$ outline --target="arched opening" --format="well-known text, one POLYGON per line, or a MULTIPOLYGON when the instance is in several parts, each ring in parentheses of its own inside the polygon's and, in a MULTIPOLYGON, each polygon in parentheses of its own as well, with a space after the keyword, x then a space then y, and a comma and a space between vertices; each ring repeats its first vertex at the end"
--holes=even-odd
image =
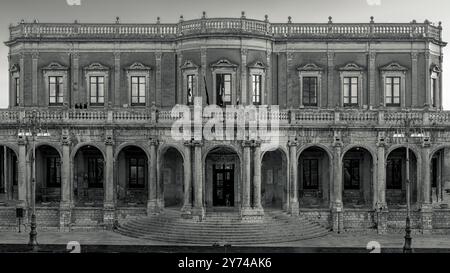
POLYGON ((105 164, 103 155, 99 149, 93 146, 88 145, 80 148, 76 153, 74 159, 74 182, 73 186, 74 194, 74 201, 76 206, 102 206, 104 197, 104 172, 105 164))
POLYGON ((0 146, 0 202, 7 202, 9 201, 18 200, 18 159, 16 154, 13 150, 6 146, 0 146))
POLYGON ((372 204, 373 188, 373 174, 374 170, 373 165, 373 159, 371 154, 368 150, 359 147, 355 147, 346 152, 343 158, 342 169, 343 178, 342 176, 343 190, 343 205, 349 207, 356 207, 369 206, 372 204))
POLYGON ((162 160, 160 176, 160 188, 162 192, 160 192, 163 197, 163 202, 162 207, 181 207, 183 203, 184 181, 183 158, 180 152, 176 148, 170 147, 163 153, 162 160))
POLYGON ((117 204, 120 206, 146 206, 148 198, 148 159, 146 153, 140 148, 136 146, 127 146, 120 151, 116 160, 116 166, 117 204))
POLYGON ((287 208, 287 181, 288 177, 287 164, 287 159, 285 153, 279 149, 265 152, 262 159, 261 172, 262 172, 261 177, 262 178, 261 185, 261 203, 264 208, 285 209, 287 208))
POLYGON ((432 203, 437 205, 441 204, 445 207, 448 207, 450 203, 450 148, 446 147, 438 150, 433 153, 431 157, 430 168, 431 174, 430 172, 431 194, 430 193, 432 203))
POLYGON ((210 151, 205 158, 205 191, 206 193, 205 204, 207 208, 226 208, 234 210, 238 208, 240 203, 239 189, 240 185, 239 184, 241 172, 240 167, 240 160, 238 154, 232 149, 228 147, 217 147, 210 151))
POLYGON ((298 173, 300 205, 302 207, 328 207, 330 200, 330 173, 332 169, 330 166, 331 160, 327 152, 322 147, 311 147, 304 150, 300 155, 298 162, 298 173))
MULTIPOLYGON (((58 206, 61 199, 61 158, 59 152, 54 147, 47 145, 41 145, 36 148, 36 157, 35 164, 36 168, 35 172, 36 178, 36 186, 35 190, 36 198, 36 203, 47 206, 58 206)), ((32 154, 30 154, 30 179, 32 178, 33 164, 32 154)))
MULTIPOLYGON (((394 208, 398 206, 404 206, 406 203, 406 168, 407 164, 406 159, 406 147, 400 147, 390 152, 386 161, 386 201, 389 207, 394 208)), ((409 148, 409 175, 410 181, 411 203, 417 202, 417 175, 418 177, 417 159, 415 153, 409 148)))

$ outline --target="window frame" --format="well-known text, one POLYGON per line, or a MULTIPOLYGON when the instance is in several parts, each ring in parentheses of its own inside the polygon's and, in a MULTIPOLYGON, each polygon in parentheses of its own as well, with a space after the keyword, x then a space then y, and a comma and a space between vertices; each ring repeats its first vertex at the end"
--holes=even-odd
POLYGON ((249 104, 257 106, 266 104, 266 93, 267 95, 266 86, 266 65, 261 61, 257 61, 252 64, 248 66, 248 86, 247 90, 249 90, 246 100, 250 103, 249 104), (260 77, 260 92, 259 96, 260 100, 259 103, 254 103, 254 101, 255 93, 254 95, 253 77, 257 76, 260 77))
POLYGON ((86 88, 87 92, 86 93, 87 105, 90 107, 107 107, 109 103, 109 68, 99 63, 93 63, 83 69, 85 70, 86 88), (91 77, 104 77, 104 102, 102 103, 91 103, 91 84, 90 86, 91 80, 90 82, 91 77))
POLYGON ((340 106, 347 108, 363 108, 363 92, 364 94, 363 86, 365 86, 364 81, 364 68, 360 66, 355 63, 349 63, 342 67, 340 69, 340 106), (357 103, 350 103, 348 104, 344 103, 345 78, 358 78, 357 89, 357 103))
POLYGON ((13 64, 9 70, 10 74, 10 104, 15 106, 16 107, 21 106, 22 93, 21 86, 22 88, 21 74, 23 73, 20 69, 18 64, 13 64), (19 81, 19 88, 17 88, 17 81, 19 81))
POLYGON ((20 92, 21 84, 20 77, 18 76, 14 76, 14 74, 12 78, 14 82, 14 89, 15 101, 14 106, 20 106, 20 92))
POLYGON ((182 66, 180 68, 182 72, 182 99, 181 101, 183 105, 193 105, 194 103, 194 98, 197 96, 201 96, 199 93, 199 67, 194 63, 190 60, 186 60, 182 66), (188 76, 192 76, 193 78, 193 82, 194 88, 192 91, 192 102, 188 102, 188 76))
POLYGON ((63 105, 64 101, 64 80, 63 76, 57 75, 52 75, 48 76, 48 91, 49 89, 48 104, 50 106, 59 106, 63 105), (51 96, 51 85, 53 84, 54 85, 55 91, 55 96, 51 96), (56 102, 52 102, 52 97, 54 97, 56 102), (56 82, 52 83, 52 79, 55 79, 55 81, 56 82), (62 102, 60 102, 61 97, 62 98, 62 102))
POLYGON ((237 68, 238 66, 225 59, 222 59, 217 62, 211 65, 212 74, 213 80, 213 87, 212 98, 211 95, 212 101, 212 105, 215 105, 217 101, 217 79, 216 75, 219 74, 230 74, 231 76, 231 100, 230 105, 236 105, 237 101, 237 78, 236 80, 237 68))
POLYGON ((341 79, 343 79, 343 85, 342 83, 343 89, 343 107, 355 107, 359 106, 360 96, 359 98, 360 89, 359 91, 360 85, 360 81, 359 77, 349 76, 345 76, 341 79), (347 86, 346 80, 348 80, 348 86, 349 94, 347 97, 345 94, 346 84, 347 86), (353 100, 356 96, 356 103, 353 102, 353 100), (352 81, 356 79, 356 84, 355 83, 352 81), (356 91, 354 89, 355 85, 356 85, 356 91), (348 101, 345 100, 348 99, 348 101))
POLYGON ((137 107, 135 108, 150 106, 150 73, 152 68, 141 63, 136 62, 131 65, 125 69, 127 77, 128 85, 128 102, 123 106, 137 107), (144 103, 140 102, 136 103, 133 102, 133 97, 134 97, 132 93, 133 83, 132 81, 133 77, 145 77, 145 86, 144 95, 145 93, 144 103))
POLYGON ((433 69, 430 74, 430 106, 434 108, 438 106, 438 100, 437 100, 439 93, 439 74, 437 71, 433 71, 433 69))
POLYGON ((395 76, 389 75, 391 76, 386 76, 384 81, 385 95, 384 99, 386 107, 400 107, 401 105, 401 99, 402 95, 401 94, 402 82, 401 77, 395 76), (394 96, 394 88, 396 84, 394 83, 394 79, 398 79, 398 93, 399 91, 398 98, 398 103, 393 101, 395 97, 396 99, 396 96, 394 96), (389 91, 388 86, 389 86, 391 94, 390 95, 391 100, 392 101, 388 102, 388 93, 389 91), (388 80, 392 81, 390 82, 392 83, 388 84, 388 80))
POLYGON ((261 105, 262 103, 262 75, 260 74, 252 74, 251 77, 251 83, 252 89, 251 87, 252 93, 252 105, 261 105))
POLYGON ((49 107, 59 107, 68 104, 68 68, 58 63, 53 62, 47 66, 42 68, 45 84, 45 105, 49 107), (50 77, 58 77, 62 78, 62 90, 59 91, 62 97, 62 102, 55 101, 54 103, 50 101, 50 77))
POLYGON ((46 186, 50 188, 60 188, 61 186, 61 181, 62 179, 61 174, 62 162, 61 158, 57 155, 53 156, 47 156, 46 159, 46 171, 47 169, 46 176, 46 186), (52 167, 49 161, 54 161, 54 163, 52 167), (55 173, 50 172, 53 166, 54 172, 55 173), (58 163, 59 161, 59 165, 58 167, 58 163))
POLYGON ((89 78, 89 105, 94 106, 101 106, 105 104, 105 77, 102 75, 90 75, 89 78), (102 84, 103 86, 103 96, 99 96, 99 85, 102 84), (93 91, 92 89, 92 85, 95 84, 96 88, 95 92, 95 96, 92 96, 93 91), (99 98, 103 98, 103 102, 99 102, 99 98), (96 78, 94 79, 96 79, 95 83, 92 82, 92 79, 96 78), (99 79, 102 79, 103 82, 101 83, 100 84, 99 79), (95 102, 92 102, 92 98, 95 98, 95 102))
POLYGON ((320 186, 320 160, 317 158, 303 158, 301 163, 302 169, 302 182, 303 190, 319 190, 320 186), (316 185, 308 185, 307 181, 312 181, 311 178, 312 180, 311 164, 312 162, 316 162, 317 168, 317 172, 316 177, 317 181, 316 185), (309 162, 309 179, 310 180, 306 179, 305 172, 305 162, 309 162))
POLYGON ((298 72, 300 93, 299 94, 299 108, 320 108, 322 105, 321 101, 322 95, 322 80, 323 68, 322 68, 314 63, 309 63, 304 65, 297 68, 298 72), (303 79, 308 77, 313 77, 317 78, 316 89, 316 105, 310 105, 304 103, 303 93, 304 93, 303 79))
POLYGON ((126 161, 127 159, 127 187, 130 189, 145 189, 145 188, 147 184, 147 161, 145 156, 127 156, 126 161), (136 182, 134 183, 130 182, 132 181, 131 177, 132 175, 131 168, 134 166, 136 167, 136 182), (139 171, 138 169, 142 167, 143 168, 143 172, 142 183, 139 183, 139 171), (135 165, 134 165, 130 162, 133 160, 137 161, 135 165), (144 163, 140 164, 141 160, 144 163))
POLYGON ((132 75, 130 76, 131 86, 131 94, 130 105, 133 106, 146 106, 147 96, 147 77, 142 75, 132 75), (133 95, 133 89, 136 84, 137 88, 137 95, 133 95), (137 83, 133 83, 133 79, 137 79, 137 83), (133 102, 135 98, 137 98, 137 102, 133 102), (141 90, 142 84, 144 85, 143 90, 141 90), (143 97, 143 103, 141 100, 143 97), (143 96, 142 94, 141 92, 143 92, 143 96))
POLYGON ((392 62, 385 66, 380 68, 381 75, 382 81, 382 92, 380 95, 380 100, 383 107, 398 108, 402 108, 402 109, 406 107, 406 76, 407 68, 395 62, 392 62), (400 105, 391 105, 386 102, 386 78, 400 78, 400 105))
POLYGON ((361 160, 357 158, 347 158, 343 159, 343 176, 344 190, 360 190, 361 188, 361 160), (351 180, 347 181, 345 173, 346 165, 346 161, 350 162, 350 166, 351 170, 350 175, 351 180), (357 185, 353 184, 353 178, 355 174, 354 171, 356 166, 358 176, 357 185), (355 165, 353 164, 356 163, 355 165))

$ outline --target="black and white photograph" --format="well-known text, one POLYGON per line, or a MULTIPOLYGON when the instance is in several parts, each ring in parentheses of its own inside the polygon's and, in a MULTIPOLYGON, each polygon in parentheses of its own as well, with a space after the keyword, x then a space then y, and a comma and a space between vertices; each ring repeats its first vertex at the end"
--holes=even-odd
POLYGON ((91 253, 149 254, 149 259, 158 262, 157 253, 176 255, 166 262, 168 269, 193 272, 247 270, 269 272, 280 265, 279 257, 294 263, 302 254, 327 253, 405 255, 412 253, 450 253, 450 100, 449 61, 444 61, 450 32, 450 2, 443 0, 229 0, 3 0, 0 4, 0 213, 0 256, 31 254, 79 256, 91 253))

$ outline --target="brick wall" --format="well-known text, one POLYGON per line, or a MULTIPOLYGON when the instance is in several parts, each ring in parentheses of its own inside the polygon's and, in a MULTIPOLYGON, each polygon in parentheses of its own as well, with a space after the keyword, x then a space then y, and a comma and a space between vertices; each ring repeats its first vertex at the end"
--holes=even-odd
POLYGON ((376 222, 375 215, 373 211, 367 211, 367 209, 345 209, 343 213, 344 217, 344 228, 346 231, 357 230, 364 230, 375 229, 376 227, 376 222))
POLYGON ((327 228, 331 227, 332 218, 331 220, 331 212, 327 209, 301 209, 300 212, 300 216, 305 218, 311 221, 318 223, 323 226, 327 228))
POLYGON ((104 208, 101 207, 97 208, 74 208, 72 211, 72 226, 74 229, 81 228, 94 228, 99 227, 102 225, 103 221, 103 209, 104 208))

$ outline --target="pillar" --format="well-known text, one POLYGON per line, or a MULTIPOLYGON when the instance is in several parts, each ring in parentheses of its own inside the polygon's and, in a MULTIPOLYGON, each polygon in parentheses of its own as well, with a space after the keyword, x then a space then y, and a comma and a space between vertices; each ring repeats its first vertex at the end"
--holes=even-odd
POLYGON ((272 51, 271 50, 267 50, 266 53, 266 78, 266 83, 265 87, 266 91, 264 97, 265 95, 265 99, 263 102, 263 104, 272 105, 272 73, 271 69, 272 65, 271 60, 272 51))
MULTIPOLYGON (((187 104, 183 102, 184 98, 183 93, 183 80, 181 68, 183 59, 182 52, 177 52, 177 61, 176 72, 177 77, 176 104, 187 104)), ((198 78, 197 83, 199 80, 198 78)))
POLYGON ((377 230, 378 234, 383 234, 387 233, 387 222, 388 210, 386 202, 386 175, 385 166, 386 168, 385 159, 385 145, 384 141, 379 141, 377 144, 377 178, 378 178, 376 182, 377 186, 377 205, 376 203, 377 230))
POLYGON ((333 89, 334 85, 333 81, 334 65, 334 52, 330 51, 328 52, 327 53, 327 67, 328 65, 327 74, 327 104, 328 108, 334 108, 333 101, 333 89))
POLYGON ((182 209, 182 217, 185 218, 190 218, 191 214, 192 204, 191 195, 192 197, 192 191, 191 182, 192 178, 191 165, 191 156, 192 144, 190 141, 186 141, 184 145, 184 155, 184 201, 182 209))
POLYGON ((25 99, 24 92, 25 73, 25 60, 24 62, 25 55, 24 53, 20 53, 20 61, 19 59, 20 65, 19 69, 19 74, 20 80, 19 78, 20 83, 19 90, 19 107, 23 107, 24 105, 24 97, 25 99))
POLYGON ((423 143, 422 152, 422 194, 423 198, 421 206, 421 213, 422 231, 424 234, 431 233, 432 229, 432 213, 433 215, 432 206, 430 200, 431 199, 430 192, 431 194, 430 165, 430 147, 429 143, 423 143))
MULTIPOLYGON (((34 107, 38 106, 38 80, 39 82, 38 75, 38 67, 39 53, 36 51, 35 50, 32 54, 32 104, 34 107)), ((21 84, 26 80, 22 78, 21 81, 22 81, 21 84)))
POLYGON ((250 208, 250 182, 251 168, 250 155, 251 153, 250 148, 251 142, 246 140, 242 142, 243 148, 243 153, 244 151, 243 158, 244 167, 243 170, 243 180, 244 178, 242 190, 243 192, 242 209, 245 210, 249 210, 250 208))
POLYGON ((247 79, 247 57, 248 49, 246 48, 241 48, 241 76, 240 74, 241 80, 241 104, 244 105, 250 104, 247 86, 248 86, 247 79))
MULTIPOLYGON (((120 87, 121 79, 121 56, 120 52, 114 52, 114 88, 113 90, 114 94, 110 97, 115 101, 110 105, 121 106, 122 106, 122 103, 120 99, 121 91, 121 85, 120 87)), ((131 105, 131 101, 130 100, 129 105, 131 105)), ((105 102, 108 103, 110 102, 105 102)))
POLYGON ((297 147, 298 143, 295 141, 289 141, 288 145, 289 147, 289 154, 290 158, 289 162, 290 166, 290 183, 291 187, 290 202, 290 211, 291 215, 296 216, 299 214, 299 210, 298 189, 298 176, 297 172, 298 164, 297 151, 297 147))
POLYGON ((369 96, 368 101, 369 109, 377 106, 375 100, 376 91, 375 87, 376 79, 376 53, 372 51, 368 53, 369 59, 369 66, 368 70, 369 78, 369 96))
POLYGON ((333 171, 333 186, 332 209, 332 222, 333 220, 332 226, 334 231, 339 233, 343 231, 343 213, 342 190, 342 163, 341 159, 342 149, 342 143, 339 139, 339 141, 335 141, 334 146, 333 171))
POLYGON ((26 169, 27 171, 26 156, 26 141, 24 136, 20 136, 18 142, 19 146, 18 163, 18 199, 21 204, 22 205, 26 207, 28 203, 27 200, 27 176, 26 169))
POLYGON ((72 91, 70 95, 69 106, 73 107, 75 103, 81 103, 84 99, 84 95, 83 97, 80 93, 78 81, 79 81, 79 53, 74 51, 71 55, 72 61, 71 66, 71 89, 72 91))
MULTIPOLYGON (((207 51, 206 47, 201 47, 200 51, 201 55, 201 61, 200 74, 198 80, 199 85, 196 92, 195 96, 202 97, 202 103, 207 103, 206 98, 206 86, 205 88, 206 81, 205 83, 207 69, 208 65, 207 64, 207 51)), ((209 92, 209 100, 211 101, 207 102, 212 105, 216 104, 216 102, 212 100, 214 96, 213 95, 214 90, 211 89, 209 92)))
POLYGON ((253 192, 254 196, 253 201, 253 208, 263 214, 263 210, 261 202, 261 142, 259 141, 255 141, 254 146, 254 165, 253 186, 253 192))
POLYGON ((109 229, 113 227, 114 222, 115 218, 114 212, 115 208, 114 199, 114 165, 113 142, 113 130, 107 130, 105 134, 106 134, 105 142, 106 150, 105 168, 104 175, 105 180, 104 187, 104 205, 103 220, 105 227, 109 229))
POLYGON ((67 130, 63 130, 62 137, 62 153, 61 176, 61 191, 60 214, 60 222, 59 227, 61 231, 69 231, 69 228, 71 220, 71 188, 70 163, 70 141, 69 136, 67 130))
POLYGON ((431 81, 430 68, 431 64, 430 59, 430 53, 431 52, 427 51, 425 53, 425 93, 426 91, 425 98, 425 107, 430 107, 431 105, 431 81))
POLYGON ((203 220, 205 213, 203 198, 203 178, 202 149, 202 141, 194 141, 194 180, 194 207, 192 211, 192 215, 199 221, 203 220))
POLYGON ((418 106, 418 86, 417 88, 418 80, 418 53, 416 52, 411 52, 411 79, 412 83, 411 84, 412 102, 412 106, 413 108, 418 106))
POLYGON ((162 52, 157 52, 155 53, 156 63, 156 85, 155 98, 155 102, 157 107, 161 107, 162 78, 162 52))
POLYGON ((295 96, 294 94, 296 93, 293 87, 293 79, 295 79, 295 77, 291 77, 291 71, 293 67, 294 63, 293 62, 294 56, 293 52, 288 51, 287 53, 286 51, 286 62, 287 66, 286 67, 287 87, 287 104, 288 108, 293 108, 295 105, 295 96))
POLYGON ((160 208, 158 204, 158 194, 157 163, 157 149, 158 141, 154 139, 151 139, 149 145, 150 143, 150 151, 149 168, 148 167, 149 174, 149 179, 147 209, 147 214, 149 215, 160 212, 160 208))

